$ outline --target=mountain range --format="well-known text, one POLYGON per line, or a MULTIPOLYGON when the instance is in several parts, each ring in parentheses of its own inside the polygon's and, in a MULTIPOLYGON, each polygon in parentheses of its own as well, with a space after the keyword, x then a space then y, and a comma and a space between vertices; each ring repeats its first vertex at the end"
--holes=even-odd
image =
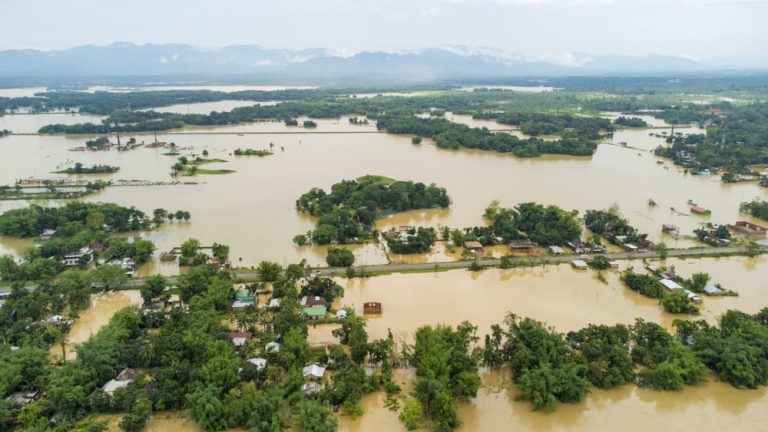
POLYGON ((351 56, 339 55, 327 49, 317 48, 298 50, 272 49, 251 45, 240 45, 211 49, 198 48, 184 44, 149 44, 141 45, 119 42, 105 46, 83 46, 57 51, 26 49, 0 50, 0 80, 19 79, 88 78, 121 76, 126 77, 213 76, 248 76, 260 80, 301 81, 311 83, 346 82, 396 82, 413 83, 458 80, 491 79, 531 76, 616 75, 650 75, 666 73, 693 73, 725 69, 717 66, 681 57, 654 55, 640 57, 619 55, 607 56, 569 55, 565 61, 550 61, 528 58, 489 48, 444 47, 404 53, 361 52, 351 56))

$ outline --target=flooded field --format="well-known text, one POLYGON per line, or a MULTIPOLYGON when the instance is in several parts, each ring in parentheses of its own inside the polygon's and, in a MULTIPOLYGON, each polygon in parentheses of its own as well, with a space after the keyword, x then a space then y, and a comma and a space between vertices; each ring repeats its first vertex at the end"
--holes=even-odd
MULTIPOLYGON (((482 151, 437 149, 429 139, 420 145, 411 145, 409 137, 380 133, 311 133, 316 132, 375 132, 375 125, 351 125, 347 119, 319 120, 314 132, 274 122, 183 129, 194 134, 158 134, 159 141, 175 142, 184 154, 199 154, 208 149, 210 157, 228 160, 208 167, 235 169, 237 173, 179 178, 200 183, 196 185, 144 187, 113 187, 91 196, 87 200, 133 205, 148 213, 158 207, 191 211, 192 219, 189 223, 170 223, 147 235, 157 243, 159 251, 166 251, 193 236, 206 245, 215 241, 231 245, 233 258, 246 267, 267 259, 283 263, 306 259, 312 265, 322 265, 324 256, 321 248, 294 246, 290 239, 313 228, 313 219, 294 211, 295 199, 314 186, 326 188, 340 180, 372 173, 445 186, 453 200, 450 209, 414 211, 385 218, 376 224, 382 228, 400 225, 420 225, 462 227, 484 224, 481 212, 495 198, 508 207, 527 200, 583 211, 617 204, 632 223, 655 240, 662 240, 660 229, 663 223, 677 224, 686 235, 705 222, 726 223, 748 218, 738 212, 739 203, 758 197, 768 198, 768 191, 753 184, 722 184, 718 177, 688 176, 667 161, 660 165, 651 153, 622 147, 620 142, 646 149, 657 147, 663 139, 651 137, 647 130, 620 130, 613 138, 614 145, 601 145, 593 157, 547 156, 529 159, 482 151), (235 148, 269 149, 271 143, 275 154, 266 158, 231 156, 235 148), (688 215, 689 199, 712 210, 712 217, 688 215), (649 197, 659 204, 649 208, 649 197), (257 136, 248 132, 267 132, 257 136)), ((143 148, 125 152, 71 152, 72 148, 83 145, 86 138, 58 136, 11 136, 0 139, 0 151, 9 156, 0 159, 0 184, 12 184, 19 178, 52 177, 51 171, 76 163, 118 165, 121 171, 102 178, 168 181, 175 157, 162 155, 169 150, 143 148)), ((0 253, 19 252, 20 241, 0 237, 0 253)), ((50 121, 32 115, 0 117, 12 121, 36 121, 33 129, 50 121)), ((376 251, 363 258, 365 264, 386 263, 384 252, 376 251)), ((672 247, 689 247, 696 244, 689 239, 662 238, 672 247)), ((0 212, 27 204, 23 202, 0 202, 0 212)), ((152 142, 152 134, 136 134, 138 141, 152 142)), ((69 115, 47 114, 59 119, 69 115)), ((172 273, 172 266, 162 266, 172 273)))

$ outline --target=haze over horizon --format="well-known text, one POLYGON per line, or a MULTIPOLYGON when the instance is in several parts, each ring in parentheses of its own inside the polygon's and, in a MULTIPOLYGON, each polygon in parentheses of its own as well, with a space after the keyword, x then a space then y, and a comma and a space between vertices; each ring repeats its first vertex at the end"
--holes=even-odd
POLYGON ((232 45, 258 45, 263 47, 292 49, 325 48, 338 55, 347 56, 363 51, 408 52, 434 47, 461 46, 473 51, 481 47, 490 47, 512 57, 540 60, 570 66, 591 55, 664 55, 681 57, 728 67, 768 68, 768 54, 757 41, 768 39, 768 28, 760 23, 768 14, 768 2, 752 0, 523 0, 282 0, 248 1, 244 0, 202 1, 193 5, 179 0, 156 2, 141 0, 129 2, 85 0, 24 2, 19 0, 4 0, 4 9, 19 19, 7 19, 0 30, 0 50, 24 48, 59 50, 82 45, 107 45, 119 41, 141 44, 183 43, 202 48, 217 48, 232 45))

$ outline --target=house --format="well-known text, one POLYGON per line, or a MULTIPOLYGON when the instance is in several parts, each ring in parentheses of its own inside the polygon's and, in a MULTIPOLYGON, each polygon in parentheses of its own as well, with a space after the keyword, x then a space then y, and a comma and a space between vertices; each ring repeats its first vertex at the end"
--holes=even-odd
POLYGON ((710 282, 709 282, 705 285, 704 289, 704 293, 710 296, 723 295, 725 291, 721 289, 716 286, 710 282))
POLYGON ((251 358, 247 360, 248 363, 254 366, 258 370, 262 370, 266 367, 267 361, 267 360, 261 357, 254 357, 256 358, 251 358))
POLYGON ((227 335, 231 341, 236 347, 240 347, 245 346, 249 342, 252 337, 252 332, 231 332, 227 335))
POLYGON ((48 240, 55 236, 56 232, 55 230, 51 229, 45 229, 40 235, 40 239, 43 240, 48 240))
POLYGON ((574 269, 580 270, 584 270, 588 269, 588 264, 583 260, 574 260, 570 263, 574 269))
POLYGON ((174 307, 179 305, 181 304, 181 300, 179 295, 175 294, 172 294, 166 301, 166 306, 170 306, 174 307))
POLYGON ((558 246, 549 246, 549 249, 552 254, 557 255, 562 255, 564 254, 564 250, 562 247, 558 246))
POLYGON ((463 245, 464 249, 471 251, 473 253, 482 253, 483 251, 483 247, 481 243, 477 241, 465 241, 463 245))
POLYGON ((244 310, 249 306, 253 305, 253 301, 246 301, 236 300, 232 303, 231 307, 233 311, 240 311, 244 310))
POLYGON ((663 224, 662 227, 662 232, 673 236, 678 236, 679 234, 679 229, 677 226, 670 224, 663 224))
POLYGON ((65 266, 70 267, 77 266, 81 263, 81 258, 85 257, 89 264, 93 259, 93 252, 89 247, 84 247, 79 250, 65 255, 61 262, 65 266))
POLYGON ((348 314, 347 310, 343 309, 341 309, 336 312, 336 318, 342 319, 347 317, 348 315, 348 314))
POLYGON ((123 258, 119 264, 121 268, 121 269, 125 270, 125 274, 129 277, 133 277, 135 268, 135 264, 133 260, 130 258, 123 258))
POLYGON ((324 297, 316 296, 305 296, 300 299, 301 306, 327 306, 327 302, 324 297))
POLYGON ((138 374, 135 370, 130 368, 126 368, 119 373, 116 378, 111 380, 107 382, 103 385, 102 390, 106 393, 111 396, 117 389, 126 387, 133 382, 135 378, 138 374))
POLYGON ((675 290, 680 289, 683 287, 674 281, 670 279, 664 278, 659 281, 665 288, 671 291, 675 290))
POLYGON ((363 304, 364 308, 364 314, 381 314, 382 312, 382 304, 378 302, 367 302, 363 304))
POLYGON ((700 303, 701 302, 701 298, 696 294, 688 290, 685 290, 685 293, 690 300, 696 303, 700 303))
POLYGON ((118 389, 127 387, 131 383, 128 381, 121 381, 113 379, 107 382, 103 385, 102 390, 108 395, 112 396, 114 392, 118 389))
POLYGON ((274 341, 267 343, 265 346, 265 351, 266 353, 275 352, 275 353, 280 352, 281 346, 281 344, 275 341, 274 341))
POLYGON ((308 306, 303 308, 301 312, 304 317, 310 319, 320 319, 324 318, 327 312, 327 306, 321 306, 308 306))
POLYGON ((711 210, 709 210, 699 206, 693 206, 689 209, 692 213, 702 215, 707 215, 705 216, 711 215, 711 210))
POLYGON ((538 245, 530 240, 513 240, 508 244, 508 248, 513 252, 529 252, 538 245))
POLYGON ((37 400, 39 396, 39 391, 28 391, 24 392, 15 392, 10 395, 5 399, 8 401, 13 402, 19 405, 25 405, 33 402, 37 400))
POLYGON ((271 309, 275 309, 280 307, 280 299, 278 298, 271 298, 269 302, 267 307, 271 309))
POLYGON ((727 228, 731 231, 735 233, 744 235, 752 237, 765 237, 768 232, 768 228, 755 224, 745 221, 738 221, 732 225, 727 225, 727 228))
POLYGON ((636 252, 640 249, 639 246, 636 245, 632 243, 627 243, 623 245, 624 249, 628 252, 636 252))
POLYGON ((305 379, 315 380, 317 381, 322 380, 325 374, 326 368, 322 366, 315 364, 311 364, 303 368, 302 372, 305 379))
POLYGON ((614 269, 618 269, 619 267, 619 262, 617 261, 609 261, 609 268, 614 269))
POLYGON ((163 298, 161 297, 155 297, 144 303, 144 309, 149 310, 159 310, 164 308, 165 306, 165 302, 163 298))
POLYGON ((255 298, 255 296, 253 293, 246 290, 240 290, 236 292, 235 296, 236 300, 247 302, 253 302, 255 298))
POLYGON ((118 380, 123 381, 127 380, 132 381, 138 376, 138 372, 134 369, 130 368, 125 368, 119 373, 118 374, 116 378, 118 380))
POLYGON ((306 383, 301 386, 301 392, 303 396, 303 397, 307 397, 311 396, 320 392, 321 388, 322 388, 320 384, 315 382, 308 382, 310 383, 306 383))

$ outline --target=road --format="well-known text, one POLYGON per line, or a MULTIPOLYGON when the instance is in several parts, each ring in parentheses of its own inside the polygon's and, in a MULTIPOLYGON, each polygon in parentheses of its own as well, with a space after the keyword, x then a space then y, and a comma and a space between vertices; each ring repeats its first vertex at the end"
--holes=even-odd
MULTIPOLYGON (((358 272, 362 271, 371 274, 398 272, 438 270, 468 268, 474 261, 450 261, 448 262, 435 262, 412 264, 390 264, 370 265, 354 268, 358 272)), ((671 249, 667 253, 668 257, 698 257, 726 254, 746 253, 746 247, 719 247, 713 248, 671 249)), ((532 257, 515 257, 513 262, 531 265, 569 263, 578 258, 578 255, 558 255, 556 256, 532 257)), ((603 254, 611 260, 638 260, 654 258, 660 258, 660 254, 652 251, 646 252, 620 252, 603 254)), ((327 267, 313 269, 324 275, 344 275, 347 268, 338 268, 327 267)), ((255 271, 237 273, 235 279, 243 281, 258 280, 258 275, 255 271)), ((125 281, 123 288, 127 289, 138 288, 144 284, 145 280, 140 278, 125 281)), ((500 259, 481 259, 476 261, 483 266, 489 267, 500 265, 500 259)), ((171 276, 166 279, 172 284, 177 282, 178 276, 171 276)), ((9 291, 9 288, 1 288, 0 293, 9 291)), ((33 285, 26 288, 32 291, 33 285)))

